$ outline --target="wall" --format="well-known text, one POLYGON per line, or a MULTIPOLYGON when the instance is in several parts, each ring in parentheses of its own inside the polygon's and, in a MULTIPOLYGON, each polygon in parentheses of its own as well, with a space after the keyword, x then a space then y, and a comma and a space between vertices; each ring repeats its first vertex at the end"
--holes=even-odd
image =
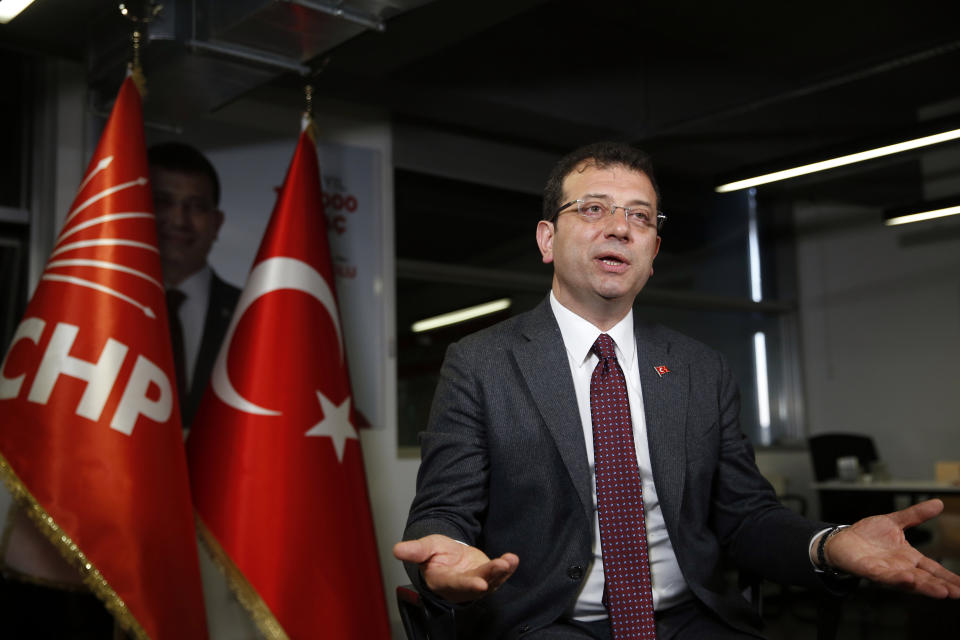
POLYGON ((797 255, 800 290, 801 334, 809 434, 836 431, 866 432, 874 437, 881 457, 887 461, 892 475, 907 478, 931 478, 935 460, 960 458, 960 229, 960 220, 953 218, 896 227, 882 226, 880 212, 827 203, 803 203, 794 208, 799 234, 797 255))
POLYGON ((804 448, 788 447, 756 448, 756 462, 759 470, 772 484, 787 506, 809 517, 817 518, 819 513, 819 504, 816 492, 810 488, 813 478, 808 449, 804 448))
POLYGON ((89 143, 89 121, 85 107, 87 97, 84 68, 80 65, 69 61, 49 59, 36 63, 36 107, 34 111, 32 172, 30 200, 31 224, 28 288, 31 295, 38 282, 63 221, 76 194, 76 189, 82 178, 87 160, 93 149, 85 150, 89 143))

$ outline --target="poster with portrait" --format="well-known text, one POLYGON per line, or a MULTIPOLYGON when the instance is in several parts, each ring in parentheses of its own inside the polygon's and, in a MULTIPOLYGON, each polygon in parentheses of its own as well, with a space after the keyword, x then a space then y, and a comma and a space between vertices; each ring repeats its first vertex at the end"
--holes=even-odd
MULTIPOLYGON (((386 339, 383 323, 385 315, 384 303, 381 176, 383 159, 376 149, 321 143, 318 147, 325 213, 355 405, 373 428, 382 428, 385 422, 383 404, 386 339)), ((276 196, 292 157, 296 139, 292 136, 289 141, 273 141, 205 150, 220 174, 222 185, 221 207, 225 214, 225 221, 210 257, 210 264, 221 277, 242 288, 276 201, 276 196)))

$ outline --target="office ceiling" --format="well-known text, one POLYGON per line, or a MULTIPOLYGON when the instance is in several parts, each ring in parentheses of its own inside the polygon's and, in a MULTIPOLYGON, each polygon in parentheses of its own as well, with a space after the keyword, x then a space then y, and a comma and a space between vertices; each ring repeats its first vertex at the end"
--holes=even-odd
MULTIPOLYGON (((960 116, 960 3, 922 0, 908 4, 886 0, 812 0, 805 3, 601 0, 347 0, 338 6, 353 14, 384 21, 383 32, 303 6, 335 6, 334 1, 288 2, 274 0, 170 0, 143 53, 154 95, 181 95, 178 101, 153 105, 182 120, 222 106, 252 91, 271 91, 298 103, 302 82, 297 72, 199 49, 204 43, 263 52, 307 69, 324 67, 318 83, 322 95, 388 108, 398 122, 424 125, 559 153, 585 142, 607 138, 635 141, 653 153, 662 177, 676 192, 707 191, 720 180, 909 137, 928 126, 946 127, 960 116)), ((0 29, 0 44, 27 52, 87 60, 92 84, 126 59, 127 24, 110 0, 39 0, 20 17, 0 29)), ((896 206, 922 197, 920 169, 914 155, 772 188, 837 196, 875 206, 896 206)))
MULTIPOLYGON (((817 1, 802 3, 674 1, 666 2, 552 0, 530 3, 497 23, 489 15, 517 3, 477 2, 438 2, 399 17, 385 34, 364 34, 334 50, 325 78, 331 93, 388 106, 398 118, 560 152, 589 141, 608 138, 633 140, 653 153, 663 178, 696 189, 758 169, 783 168, 801 160, 818 160, 835 151, 848 152, 915 135, 920 117, 951 118, 960 114, 960 3, 922 2, 910 5, 886 1, 817 1), (490 25, 470 33, 466 27, 479 22, 490 25)), ((856 191, 854 198, 870 205, 917 198, 917 167, 901 160, 872 164, 877 173, 844 172, 838 185, 818 177, 817 192, 856 191)))

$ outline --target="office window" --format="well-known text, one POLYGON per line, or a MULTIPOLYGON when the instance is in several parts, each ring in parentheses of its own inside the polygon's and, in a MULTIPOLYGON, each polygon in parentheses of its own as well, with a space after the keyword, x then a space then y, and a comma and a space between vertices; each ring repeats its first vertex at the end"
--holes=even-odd
POLYGON ((4 352, 25 308, 29 238, 28 216, 26 211, 28 166, 30 158, 27 134, 29 127, 26 69, 27 62, 23 56, 12 52, 0 50, 0 116, 0 283, 4 283, 0 290, 0 348, 4 352))
POLYGON ((0 94, 0 171, 0 207, 18 209, 24 205, 25 181, 25 133, 27 129, 24 61, 22 56, 11 52, 0 50, 0 86, 4 87, 0 94))

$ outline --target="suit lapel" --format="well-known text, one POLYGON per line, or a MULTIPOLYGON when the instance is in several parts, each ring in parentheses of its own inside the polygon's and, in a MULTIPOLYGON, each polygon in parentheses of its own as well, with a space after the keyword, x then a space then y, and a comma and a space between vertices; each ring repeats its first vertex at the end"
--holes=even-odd
MULTIPOLYGON (((579 496, 587 517, 593 519, 592 485, 576 397, 561 334, 547 299, 531 312, 521 331, 527 341, 514 348, 514 355, 521 374, 553 438, 579 496)), ((668 343, 652 337, 650 328, 636 321, 635 330, 649 449, 653 476, 664 517, 673 532, 678 524, 685 479, 686 455, 685 436, 689 375, 687 364, 670 354, 668 343), (667 371, 659 374, 658 367, 667 367, 667 371)))
POLYGON ((649 451, 654 481, 665 520, 674 532, 678 524, 685 479, 686 456, 685 431, 689 378, 687 364, 670 354, 668 343, 653 338, 650 326, 635 322, 635 330, 649 451))
POLYGON ((531 312, 522 330, 527 342, 519 344, 514 350, 515 359, 522 376, 550 432, 579 496, 587 518, 592 519, 593 506, 592 487, 581 422, 568 360, 559 328, 553 315, 547 299, 531 312))

